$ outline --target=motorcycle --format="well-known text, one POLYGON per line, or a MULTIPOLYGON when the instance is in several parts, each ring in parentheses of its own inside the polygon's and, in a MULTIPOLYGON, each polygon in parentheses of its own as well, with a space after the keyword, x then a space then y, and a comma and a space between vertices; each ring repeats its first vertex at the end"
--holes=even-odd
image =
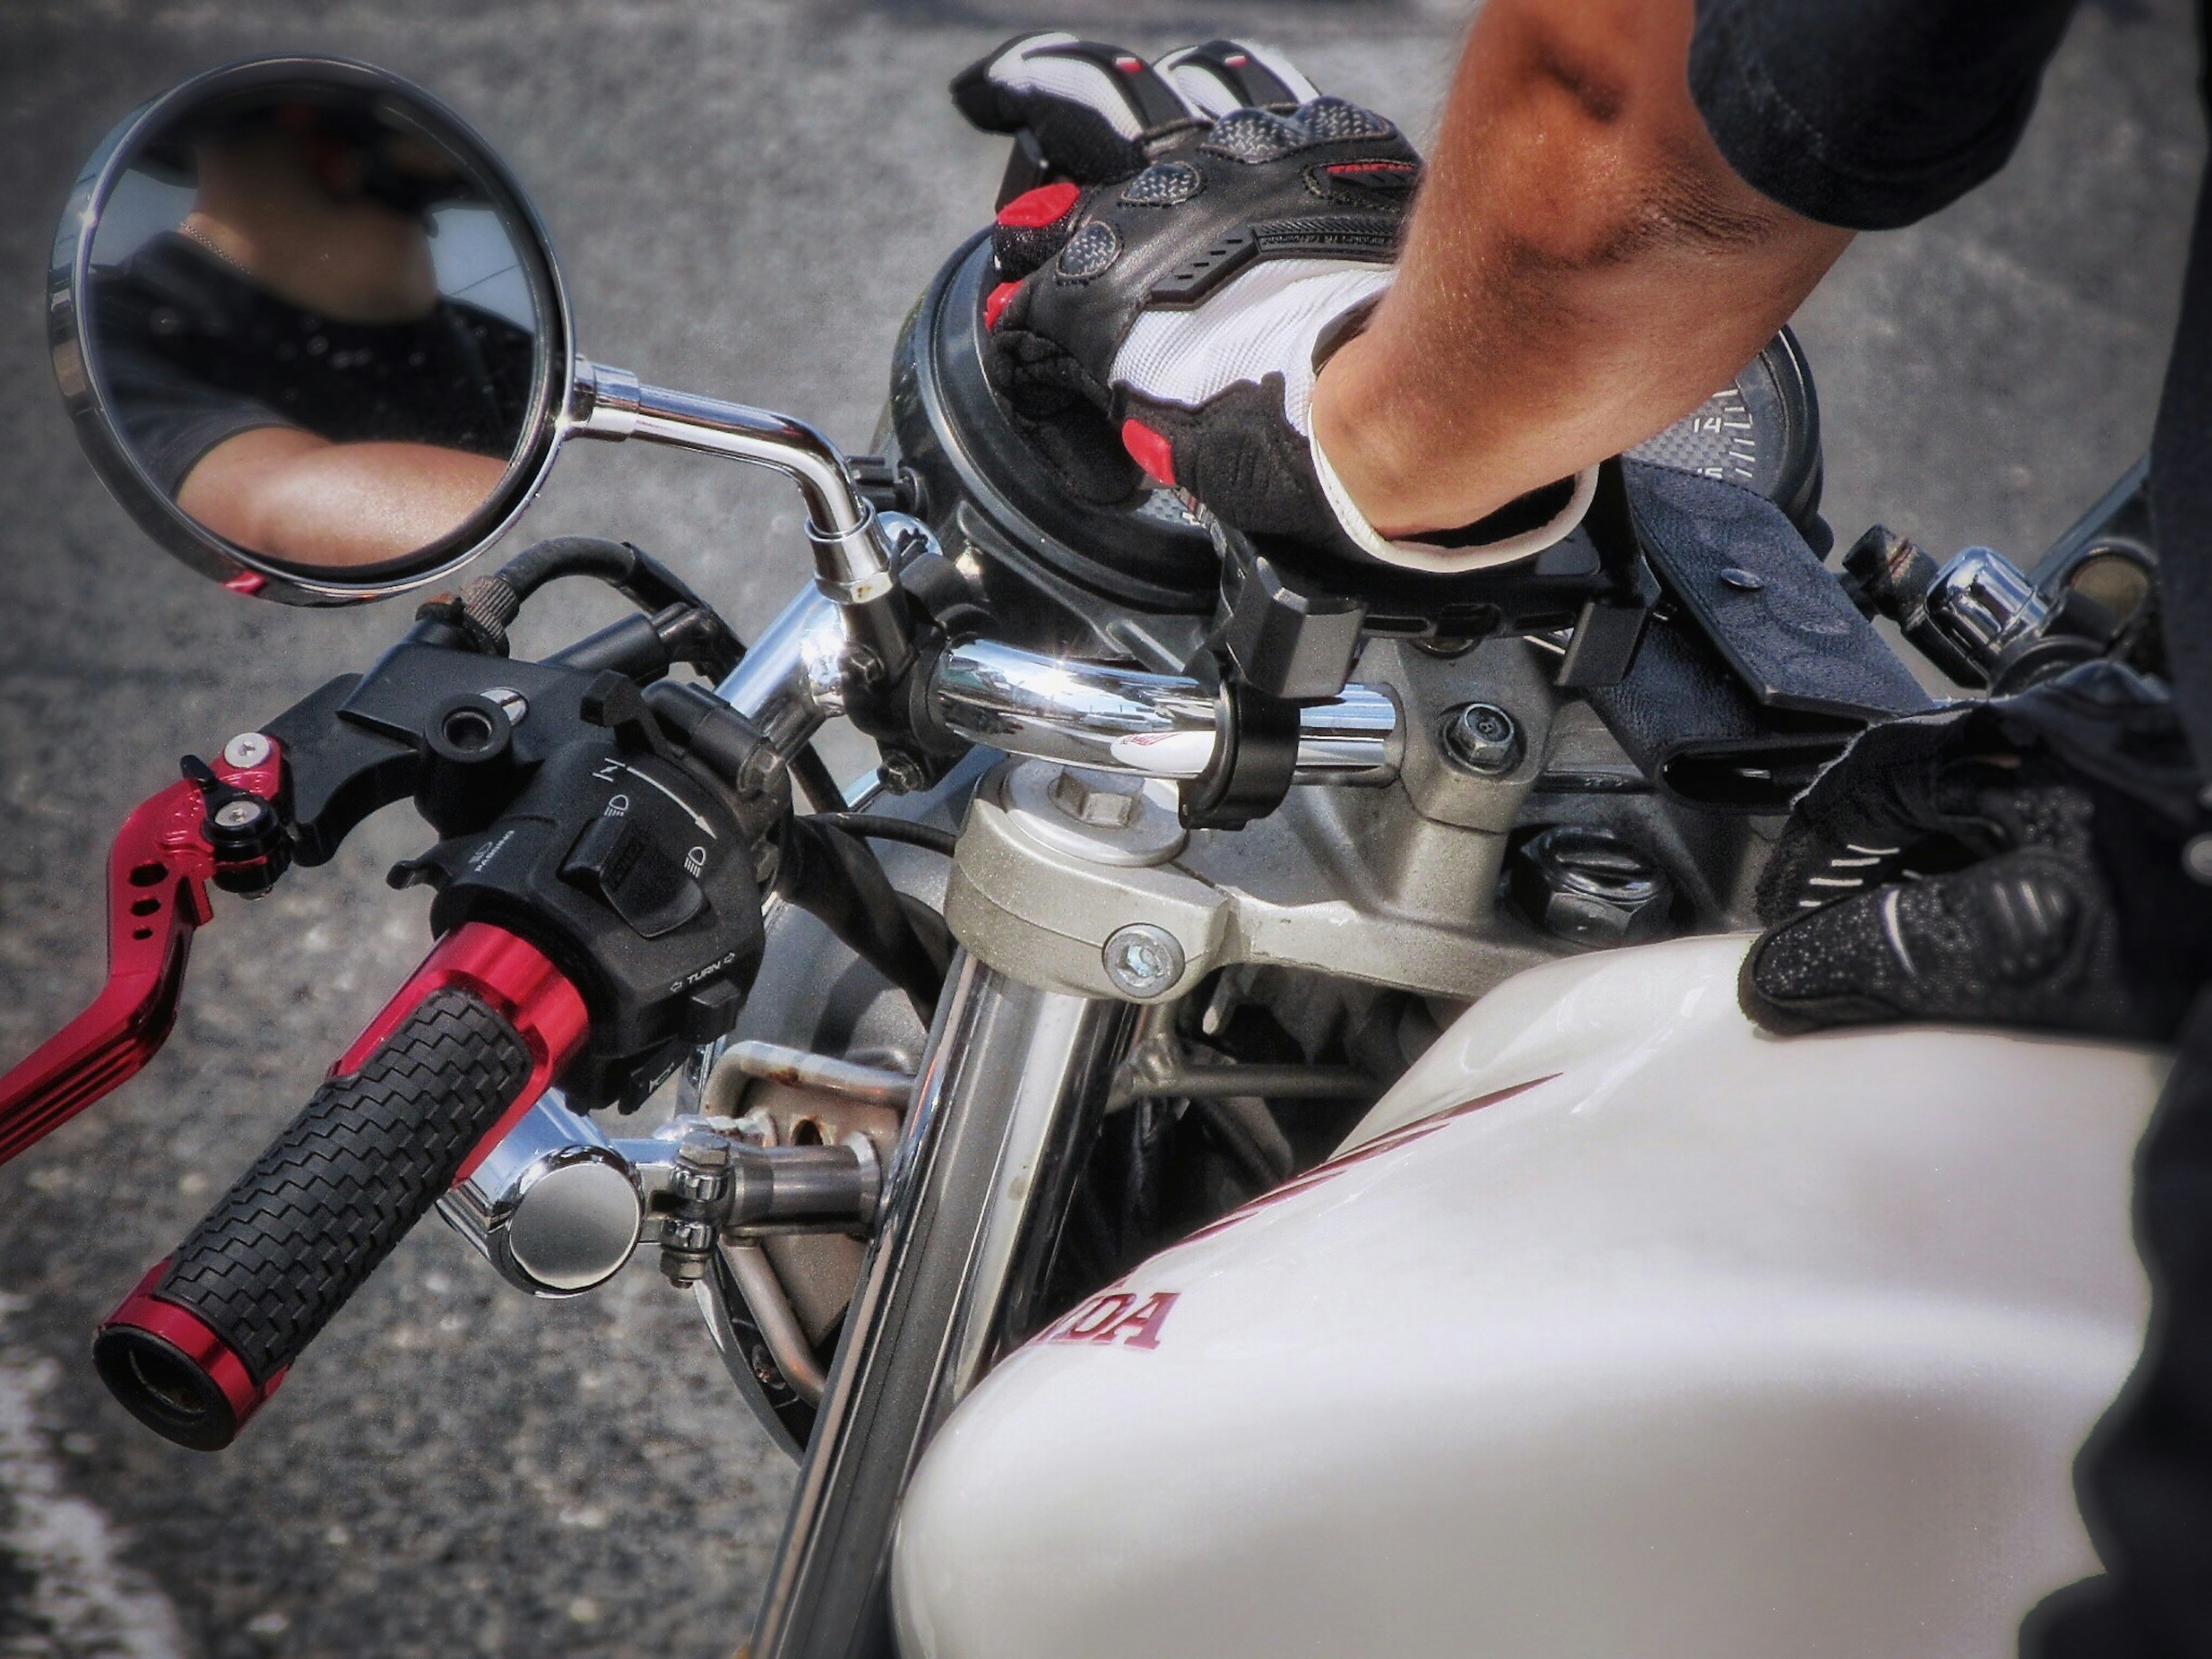
POLYGON ((339 60, 278 57, 197 76, 126 118, 86 166, 58 234, 48 302, 56 376, 100 475, 156 543, 239 594, 328 606, 429 590, 501 537, 570 441, 646 441, 776 471, 799 489, 816 575, 750 645, 672 569, 630 544, 560 538, 423 603, 396 645, 183 771, 125 820, 108 858, 110 978, 91 1008, 0 1080, 0 1160, 129 1080, 168 1034, 210 888, 251 900, 332 854, 366 817, 410 799, 437 839, 391 879, 434 888, 432 951, 272 1145, 99 1328, 100 1379, 155 1433, 207 1451, 229 1444, 403 1235, 434 1211, 525 1294, 585 1296, 646 1251, 691 1297, 740 1396, 802 1467, 752 1654, 1996 1650, 2041 1593, 2094 1568, 2067 1465, 2137 1351, 2148 1300, 2126 1226, 2129 1164, 2165 1064, 2148 1048, 1932 1027, 1772 1039, 1743 1020, 1733 992, 1758 872, 1788 802, 1868 724, 1932 702, 1873 618, 1962 690, 2013 690, 2094 657, 2148 663, 2154 561, 2137 468, 2030 571, 1985 548, 1942 562, 1876 526, 1829 570, 1813 378, 1786 331, 1692 417, 1604 467, 1582 527, 1520 563, 1462 574, 1331 568, 1226 529, 1167 489, 1110 513, 1056 493, 983 373, 988 235, 956 250, 906 321, 873 453, 850 456, 793 417, 655 385, 578 354, 552 246, 520 184, 461 118, 397 77, 339 60), (534 663, 513 656, 507 630, 544 586, 578 576, 610 586, 634 613, 534 663), (876 772, 841 787, 813 745, 840 719, 875 742, 876 772))

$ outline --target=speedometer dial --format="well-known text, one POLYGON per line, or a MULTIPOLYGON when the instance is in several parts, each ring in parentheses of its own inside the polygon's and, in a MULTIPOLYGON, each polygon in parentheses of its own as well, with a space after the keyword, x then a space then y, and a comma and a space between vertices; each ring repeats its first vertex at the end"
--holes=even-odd
POLYGON ((1822 480, 1817 402, 1804 357, 1795 337, 1785 328, 1737 377, 1696 410, 1627 453, 1627 458, 1717 478, 1755 491, 1778 504, 1821 552, 1830 538, 1816 516, 1822 480))

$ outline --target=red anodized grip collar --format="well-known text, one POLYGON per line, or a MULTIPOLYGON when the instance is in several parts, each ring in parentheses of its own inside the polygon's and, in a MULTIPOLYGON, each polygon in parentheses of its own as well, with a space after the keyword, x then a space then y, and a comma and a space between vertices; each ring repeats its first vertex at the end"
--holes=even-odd
POLYGON ((225 1444, 282 1383, 289 1368, 279 1366, 263 1384, 256 1385, 242 1360, 221 1337, 189 1310, 155 1298, 151 1292, 171 1264, 166 1257, 148 1272, 131 1292, 100 1324, 101 1334, 118 1326, 144 1332, 169 1345, 220 1390, 230 1410, 228 1424, 210 1423, 207 1439, 225 1444))
POLYGON ((581 995, 544 954, 526 940, 493 924, 470 921, 442 938, 420 967, 331 1068, 330 1076, 347 1075, 357 1071, 386 1038, 428 997, 444 988, 464 988, 502 1014, 520 1036, 532 1059, 532 1069, 517 1098, 466 1158, 455 1180, 465 1180, 580 1049, 588 1033, 588 1018, 581 995))

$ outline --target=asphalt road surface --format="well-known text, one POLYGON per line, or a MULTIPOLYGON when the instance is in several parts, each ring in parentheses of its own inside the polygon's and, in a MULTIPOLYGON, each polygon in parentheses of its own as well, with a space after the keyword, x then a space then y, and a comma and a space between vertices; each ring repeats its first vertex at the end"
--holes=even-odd
MULTIPOLYGON (((985 219, 1000 155, 959 125, 940 91, 950 73, 1016 28, 1065 21, 1151 49, 1239 27, 1295 50, 1318 81, 1426 129, 1466 14, 1439 2, 1197 5, 1184 0, 543 0, 493 7, 439 0, 9 1, 0 15, 0 1065, 24 1054, 89 998, 102 970, 102 849, 121 817, 175 769, 374 653, 405 623, 398 608, 311 614, 240 601, 159 556, 102 492, 66 428, 43 348, 43 263, 68 183, 110 122, 178 78, 228 58, 286 47, 333 51, 389 65, 454 103, 507 155, 538 198, 560 247, 585 349, 656 379, 798 411, 856 447, 868 440, 898 319, 949 248, 985 219)), ((422 896, 389 894, 380 874, 426 836, 398 808, 259 907, 228 903, 201 939, 176 1036, 146 1073, 0 1173, 0 1656, 600 1654, 726 1655, 740 1639, 773 1550, 793 1473, 737 1404, 684 1303, 641 1267, 596 1297, 541 1305, 504 1288, 443 1229, 426 1224, 334 1324, 236 1448, 209 1457, 159 1443, 111 1404, 85 1360, 92 1328, 283 1121, 425 947, 422 896)), ((2142 450, 2152 419, 2201 145, 2183 0, 2110 0, 2084 8, 2013 168, 1982 194, 1917 229, 1863 241, 1800 319, 1827 420, 1830 513, 1845 542, 1877 518, 1942 551, 1974 541, 2032 556, 2142 450)), ((672 454, 591 446, 571 453, 510 547, 553 532, 617 534, 660 552, 744 626, 757 626, 805 576, 796 503, 766 476, 672 454)), ((613 613, 568 593, 534 609, 520 647, 545 648, 613 613)))

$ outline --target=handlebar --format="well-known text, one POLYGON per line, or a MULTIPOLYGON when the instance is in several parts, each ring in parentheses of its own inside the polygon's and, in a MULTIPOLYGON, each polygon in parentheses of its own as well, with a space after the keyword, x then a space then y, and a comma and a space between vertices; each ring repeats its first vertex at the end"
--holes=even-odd
MULTIPOLYGON (((1037 653, 979 639, 945 648, 934 665, 927 694, 945 726, 970 740, 1012 754, 1150 777, 1182 780, 1202 774, 1219 740, 1216 698, 1194 678, 1037 653)), ((833 716, 844 713, 842 623, 835 603, 810 587, 788 604, 716 695, 755 723, 779 754, 793 755, 833 716)), ((1386 785, 1397 773, 1399 710, 1383 689, 1353 684, 1332 700, 1300 709, 1300 741, 1294 781, 1299 784, 1386 785)))
POLYGON ((535 946, 493 926, 472 922, 451 933, 352 1047, 302 1110, 166 1261, 156 1267, 103 1325, 94 1344, 94 1364, 106 1386, 142 1422, 175 1443, 202 1450, 227 1446, 314 1337, 447 1190, 470 1173, 582 1046, 587 1027, 580 995, 535 946))
MULTIPOLYGON (((950 728, 977 743, 1013 753, 1119 773, 1166 779, 1196 778, 1205 771, 1219 741, 1217 699, 1193 678, 1044 656, 985 640, 948 647, 938 662, 932 686, 939 715, 950 728)), ((1350 685, 1334 699, 1299 710, 1299 740, 1294 782, 1310 784, 1387 783, 1396 773, 1392 750, 1398 711, 1388 695, 1371 687, 1350 685)))

